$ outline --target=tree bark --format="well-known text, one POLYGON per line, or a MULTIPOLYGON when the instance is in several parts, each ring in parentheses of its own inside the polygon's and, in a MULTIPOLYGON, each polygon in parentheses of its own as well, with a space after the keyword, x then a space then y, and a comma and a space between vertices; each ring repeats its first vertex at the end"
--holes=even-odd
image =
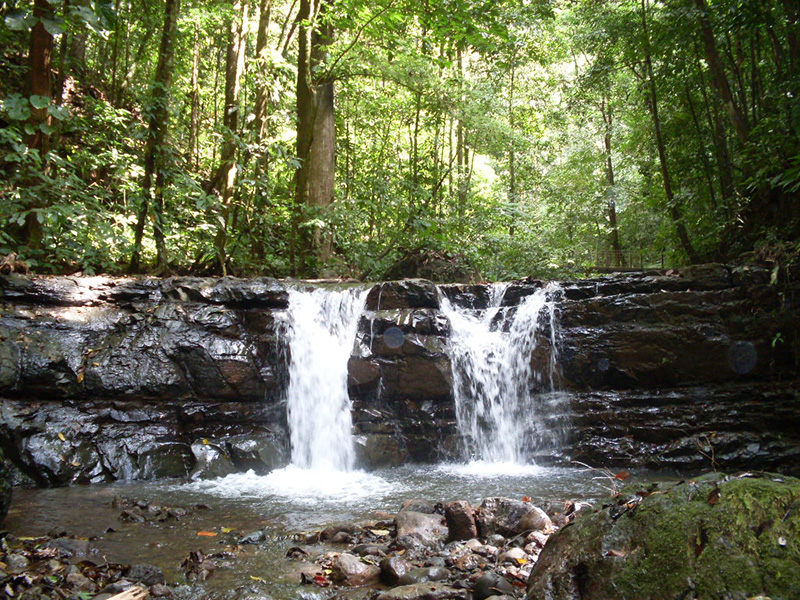
POLYGON ((625 261, 620 242, 617 218, 615 196, 616 194, 612 152, 612 139, 613 115, 604 98, 600 105, 604 126, 604 142, 606 169, 606 192, 607 214, 610 231, 609 239, 614 261, 614 267, 625 267, 625 261))
POLYGON ((706 58, 711 75, 712 84, 722 98, 727 112, 737 134, 739 141, 743 144, 747 143, 749 136, 749 124, 743 107, 736 102, 723 66, 709 18, 709 8, 705 0, 694 0, 698 11, 706 58))
POLYGON ((169 120, 169 90, 172 80, 174 57, 174 41, 178 16, 180 8, 180 0, 165 0, 164 11, 164 21, 157 65, 151 95, 151 103, 145 159, 145 170, 142 186, 142 198, 135 231, 134 247, 130 264, 130 272, 138 272, 140 268, 142 242, 150 203, 152 199, 154 223, 154 239, 156 244, 157 260, 156 268, 159 273, 168 271, 168 258, 165 240, 164 189, 166 185, 166 142, 169 120))
POLYGON ((246 28, 248 21, 248 2, 241 0, 232 0, 232 14, 229 29, 229 39, 226 62, 225 109, 223 120, 224 131, 224 142, 221 150, 219 174, 217 189, 220 195, 221 218, 215 239, 215 245, 218 261, 222 275, 227 275, 227 251, 228 231, 231 224, 231 207, 237 183, 238 171, 236 160, 236 140, 239 127, 239 99, 245 60, 246 28))
POLYGON ((319 16, 324 9, 323 0, 301 0, 298 18, 300 23, 298 61, 297 94, 297 156, 300 163, 295 176, 295 213, 293 221, 294 252, 293 257, 293 271, 315 275, 331 256, 331 239, 316 226, 309 228, 301 227, 305 212, 315 217, 323 216, 334 200, 335 158, 334 82, 330 74, 319 75, 327 58, 328 47, 332 42, 333 30, 330 24, 320 22, 319 16))
MULTIPOLYGON (((47 0, 34 0, 33 15, 37 20, 31 31, 29 49, 29 75, 27 89, 29 97, 40 96, 48 99, 52 98, 51 76, 53 48, 53 37, 44 26, 43 19, 53 19, 52 8, 47 0)), ((50 144, 50 136, 42 129, 49 124, 50 119, 47 106, 39 109, 32 105, 29 123, 34 132, 27 135, 25 140, 28 147, 37 152, 40 158, 42 171, 46 171, 46 157, 50 144)), ((45 201, 40 195, 34 195, 35 199, 27 207, 29 211, 26 216, 21 242, 31 249, 37 250, 41 248, 44 234, 39 210, 45 207, 45 201)), ((38 178, 35 173, 30 173, 30 184, 35 185, 38 178)))

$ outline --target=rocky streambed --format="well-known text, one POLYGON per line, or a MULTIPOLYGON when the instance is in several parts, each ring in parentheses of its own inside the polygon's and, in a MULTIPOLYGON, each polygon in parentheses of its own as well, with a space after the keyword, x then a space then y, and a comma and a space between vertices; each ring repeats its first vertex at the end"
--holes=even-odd
MULTIPOLYGON (((117 592, 137 588, 155 597, 248 599, 267 598, 327 598, 385 600, 485 599, 592 600, 763 598, 774 600, 798 598, 800 583, 800 479, 763 473, 711 474, 690 479, 648 483, 628 474, 604 473, 610 493, 591 502, 568 501, 542 509, 530 498, 489 497, 474 506, 467 500, 440 502, 428 498, 404 500, 397 512, 376 513, 372 519, 340 521, 312 531, 295 531, 276 538, 271 528, 246 530, 216 526, 197 532, 194 551, 175 547, 170 570, 145 563, 124 564, 109 562, 99 551, 102 537, 83 539, 56 531, 41 537, 6 536, 0 549, 2 585, 10 598, 109 598, 117 592), (270 562, 253 561, 269 552, 277 556, 270 562)), ((176 507, 117 496, 108 504, 123 522, 175 531, 176 522, 190 527, 207 522, 213 506, 176 507)))

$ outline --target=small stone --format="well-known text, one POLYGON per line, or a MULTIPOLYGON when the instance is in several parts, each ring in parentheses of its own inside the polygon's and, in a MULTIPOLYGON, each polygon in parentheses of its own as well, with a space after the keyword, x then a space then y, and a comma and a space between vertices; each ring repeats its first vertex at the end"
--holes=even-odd
POLYGON ((332 566, 331 579, 338 584, 353 587, 359 587, 369 585, 377 582, 381 573, 381 569, 377 566, 364 563, 357 557, 351 554, 344 553, 338 556, 334 561, 332 566))
POLYGON ((267 538, 266 533, 262 530, 257 530, 259 531, 252 532, 245 535, 239 539, 238 543, 243 545, 246 544, 254 544, 264 542, 267 538))
POLYGON ((69 573, 65 579, 66 583, 71 586, 78 592, 84 592, 93 591, 96 586, 91 580, 80 573, 69 573))
POLYGON ((505 537, 499 534, 493 534, 487 537, 487 545, 500 547, 504 545, 506 541, 505 537))
POLYGON ((448 540, 470 540, 478 537, 478 531, 474 516, 474 511, 469 502, 463 501, 454 501, 445 505, 445 517, 449 533, 448 540))
POLYGON ((412 568, 409 562, 400 557, 394 556, 396 557, 387 557, 380 561, 381 576, 381 580, 390 585, 395 585, 400 578, 412 568))
POLYGON ((163 584, 157 584, 150 587, 150 592, 153 597, 168 597, 172 595, 172 591, 167 585, 163 584))
POLYGON ((475 582, 473 588, 473 600, 485 600, 491 596, 502 595, 506 595, 515 596, 515 591, 513 585, 503 577, 495 573, 486 573, 478 578, 475 582))
POLYGON ((362 544, 355 546, 352 550, 353 553, 359 556, 371 556, 382 557, 386 555, 388 551, 387 547, 375 544, 362 544))
POLYGON ((551 520, 543 510, 537 507, 533 507, 532 509, 522 516, 519 522, 519 527, 521 531, 542 531, 552 529, 553 525, 551 520))
POLYGON ((340 544, 348 544, 353 541, 353 537, 349 533, 341 531, 333 535, 333 536, 330 540, 331 543, 340 544))
POLYGON ((443 581, 448 580, 451 574, 449 570, 443 567, 434 567, 420 568, 412 569, 399 578, 397 583, 401 586, 432 581, 443 581))
POLYGON ((521 561, 528 560, 528 556, 524 550, 520 548, 512 548, 500 554, 498 558, 498 562, 503 563, 518 563, 521 561))
POLYGON ((163 572, 160 568, 147 564, 135 564, 130 566, 127 574, 127 578, 135 582, 141 583, 149 587, 150 586, 165 583, 165 577, 163 572))
POLYGON ((30 561, 23 555, 14 553, 7 556, 6 560, 5 560, 7 568, 9 572, 20 572, 25 570, 30 565, 30 561))

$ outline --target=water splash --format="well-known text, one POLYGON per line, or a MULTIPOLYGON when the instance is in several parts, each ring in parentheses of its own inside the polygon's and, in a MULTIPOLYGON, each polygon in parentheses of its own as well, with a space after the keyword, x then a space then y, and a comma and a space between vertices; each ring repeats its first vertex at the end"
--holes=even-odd
POLYGON ((367 290, 353 288, 336 290, 320 288, 313 291, 289 289, 289 344, 290 360, 287 405, 292 457, 292 464, 303 469, 350 471, 354 464, 354 448, 352 434, 351 403, 347 392, 347 366, 357 332, 359 317, 363 311, 367 290))
POLYGON ((520 301, 517 307, 501 307, 508 284, 496 284, 491 287, 488 309, 478 311, 468 311, 455 308, 446 298, 442 298, 441 307, 451 324, 450 351, 453 372, 456 413, 459 430, 464 441, 464 452, 469 459, 495 463, 525 463, 542 438, 549 436, 537 419, 544 403, 558 403, 549 393, 554 390, 557 365, 557 327, 554 304, 550 299, 557 291, 556 286, 546 286, 520 301), (534 354, 546 355, 540 367, 534 367, 534 354))

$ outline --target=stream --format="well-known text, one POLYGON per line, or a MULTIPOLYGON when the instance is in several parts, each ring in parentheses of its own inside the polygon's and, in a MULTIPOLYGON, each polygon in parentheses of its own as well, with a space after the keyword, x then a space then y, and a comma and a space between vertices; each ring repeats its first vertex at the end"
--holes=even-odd
MULTIPOLYGON (((611 482, 596 470, 474 463, 470 465, 406 466, 367 473, 362 471, 340 472, 304 470, 292 466, 263 476, 243 472, 218 479, 190 482, 167 481, 69 487, 50 489, 17 489, 4 527, 16 536, 37 536, 60 530, 79 538, 91 538, 94 550, 88 558, 98 564, 104 561, 129 564, 146 563, 162 568, 170 585, 185 582, 180 564, 194 550, 209 554, 235 546, 242 536, 261 529, 268 535, 265 543, 242 545, 240 555, 218 561, 219 567, 206 582, 178 587, 178 595, 188 598, 226 597, 239 588, 279 600, 302 597, 317 589, 301 585, 297 564, 285 558, 288 548, 303 544, 295 534, 316 530, 334 522, 391 519, 406 499, 418 498, 434 501, 467 500, 477 506, 485 497, 504 496, 515 498, 529 496, 536 505, 558 511, 566 499, 595 502, 606 496, 611 482), (112 505, 117 495, 151 504, 190 508, 188 516, 162 522, 133 523, 119 520, 121 509, 112 505)), ((632 479, 643 483, 656 477, 650 473, 635 473, 632 479)))

